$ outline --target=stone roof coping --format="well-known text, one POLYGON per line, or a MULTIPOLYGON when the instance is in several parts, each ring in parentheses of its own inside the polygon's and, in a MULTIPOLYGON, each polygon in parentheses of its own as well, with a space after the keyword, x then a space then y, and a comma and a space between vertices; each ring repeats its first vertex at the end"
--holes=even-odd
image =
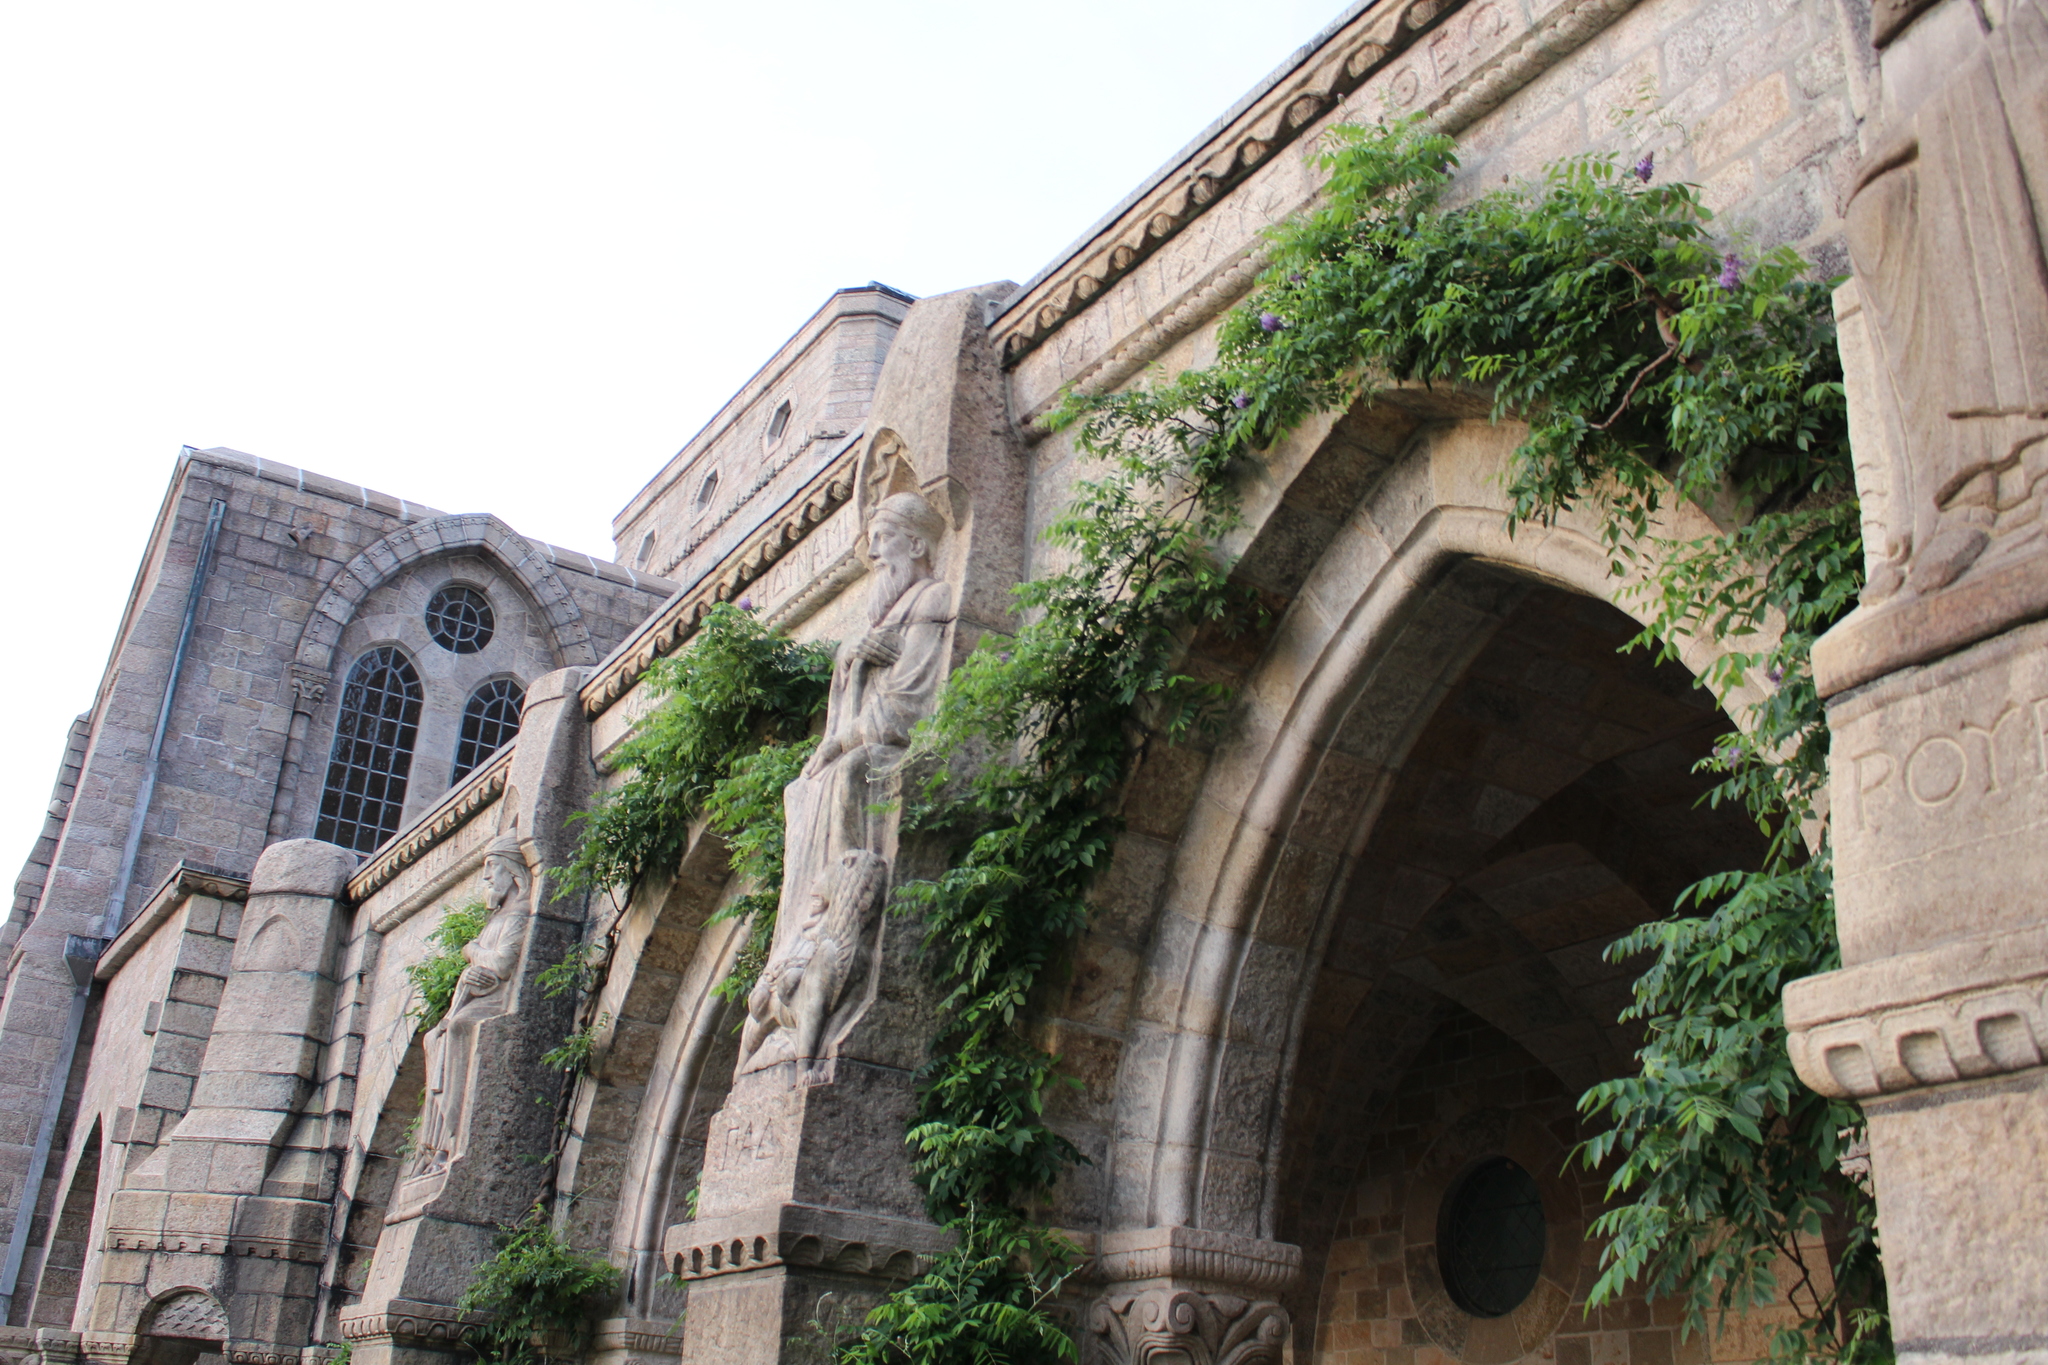
MULTIPOLYGON (((198 449, 188 446, 181 451, 180 463, 199 462, 247 473, 262 479, 389 515, 409 525, 449 515, 424 504, 403 499, 314 472, 225 447, 198 449)), ((521 536, 559 568, 644 591, 666 595, 675 591, 675 583, 583 552, 521 536)))
POLYGON ((175 865, 134 918, 122 928, 99 957, 93 973, 96 980, 110 980, 191 895, 205 895, 232 901, 247 900, 249 882, 247 876, 197 863, 182 861, 175 865))
POLYGON ((776 506, 732 551, 702 569, 634 630, 593 670, 580 695, 588 717, 594 719, 627 692, 657 659, 674 653, 692 636, 706 613, 718 602, 738 600, 744 589, 853 496, 856 452, 865 432, 857 429, 848 435, 816 475, 776 506))
POLYGON ((874 295, 908 307, 917 297, 874 280, 866 284, 837 289, 826 300, 658 471, 613 518, 614 533, 674 485, 697 455, 723 435, 753 403, 766 396, 816 339, 831 325, 843 319, 865 316, 885 316, 900 322, 902 312, 849 306, 855 296, 874 295))

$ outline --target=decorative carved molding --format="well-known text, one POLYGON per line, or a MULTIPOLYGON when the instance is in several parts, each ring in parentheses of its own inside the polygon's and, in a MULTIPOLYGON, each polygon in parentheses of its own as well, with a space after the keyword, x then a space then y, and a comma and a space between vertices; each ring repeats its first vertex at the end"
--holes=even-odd
POLYGON ((675 652, 693 635, 713 605, 737 599, 744 589, 852 497, 855 458, 851 447, 809 482, 786 506, 690 588, 676 596, 605 662, 580 692, 587 717, 594 720, 634 686, 654 661, 675 652))
POLYGON ((802 442, 777 460, 763 465, 750 486, 739 494, 727 507, 687 540, 683 548, 664 563, 661 573, 667 576, 718 533, 752 498, 820 441, 843 440, 849 433, 846 429, 820 428, 806 436, 802 442))
POLYGON ((1974 940, 1828 973, 1788 984, 1785 1003, 1791 1057, 1802 1081, 1831 1098, 1869 1099, 1962 1080, 1981 1079, 2040 1066, 2048 1056, 2048 929, 1974 940))
MULTIPOLYGON (((1404 5, 1370 7, 1328 40, 1215 133, 1183 163, 1137 196, 1085 245, 1008 303, 994 322, 995 340, 1005 365, 1014 364, 1211 207, 1455 11, 1472 6, 1464 0, 1414 0, 1404 5)), ((1444 90, 1426 105, 1449 132, 1480 118, 1635 1, 1608 2, 1564 7, 1565 23, 1537 25, 1547 33, 1543 42, 1519 42, 1444 90), (1586 33, 1576 32, 1586 19, 1594 23, 1586 33)), ((1262 253, 1230 268, 1236 293, 1247 287, 1263 261, 1262 253)), ((1163 319, 1146 329, 1172 334, 1174 327, 1163 319)), ((1140 349, 1135 337, 1120 350, 1140 349)))
POLYGON ((217 1233, 183 1232, 172 1230, 133 1230, 113 1229, 108 1232, 108 1249, 144 1252, 177 1252, 236 1257, 318 1263, 325 1259, 326 1244, 320 1239, 297 1239, 261 1236, 223 1236, 217 1233))
POLYGON ((682 1330, 678 1321, 623 1318, 601 1320, 595 1325, 591 1338, 593 1355, 614 1351, 627 1353, 630 1357, 678 1357, 682 1347, 682 1330))
MULTIPOLYGON (((347 894, 352 902, 359 905, 434 848, 445 841, 503 796, 517 744, 508 743, 488 762, 443 796, 435 808, 396 840, 389 843, 348 881, 347 894)), ((378 932, 388 932, 389 926, 381 923, 374 926, 378 932)))
POLYGON ((496 516, 458 513, 403 526, 365 548, 335 576, 315 607, 296 650, 294 668, 316 676, 332 676, 334 649, 358 605, 370 592, 411 565, 437 555, 456 553, 481 554, 498 562, 532 598, 549 624, 564 665, 596 664, 596 652, 576 599, 555 569, 546 549, 524 538, 496 516))
POLYGON ((392 1342, 447 1347, 454 1347, 471 1331, 487 1319, 480 1313, 462 1313, 450 1306, 415 1300, 391 1299, 381 1305, 344 1312, 338 1317, 341 1334, 349 1343, 392 1342))
POLYGON ((687 1281, 781 1265, 822 1268, 892 1279, 907 1279, 922 1271, 929 1260, 951 1245, 951 1235, 929 1223, 842 1211, 801 1204, 780 1204, 717 1219, 697 1221, 670 1226, 663 1240, 663 1260, 678 1278, 687 1281))
POLYGON ((1165 1279, 1184 1286, 1192 1284, 1259 1294, 1278 1292, 1292 1286, 1301 1274, 1302 1252, 1299 1246, 1267 1241, 1216 1230, 1174 1226, 1103 1233, 1098 1240, 1095 1274, 1102 1282, 1123 1283, 1165 1279))
MULTIPOLYGON (((1449 82, 1431 93, 1413 92, 1437 130, 1455 134, 1501 105, 1514 93, 1563 60, 1638 3, 1634 0, 1565 0, 1492 49, 1461 52, 1449 82)), ((1065 378, 1060 390, 1092 395, 1119 387, 1246 292, 1267 263, 1264 239, 1250 234, 1241 249, 1195 279, 1100 356, 1065 378)), ((1328 76, 1332 54, 1353 52, 1362 25, 1367 32, 1361 53, 1372 59, 1355 81, 1347 67, 1342 92, 1329 100, 1326 112, 1352 91, 1397 64, 1426 24, 1433 45, 1451 30, 1441 22, 1455 12, 1469 17, 1465 42, 1486 41, 1506 33, 1490 0, 1423 1, 1400 13, 1374 8, 1325 43, 1305 70, 1328 76)), ((1067 262, 1033 283, 991 323, 1006 366, 1013 364, 1102 295, 1070 296, 1049 326, 1043 321, 1047 302, 1060 309, 1059 289, 1071 266, 1085 273, 1109 242, 1131 245, 1132 233, 1148 232, 1159 223, 1151 204, 1163 188, 1145 194, 1067 262)), ((1264 98, 1207 143, 1201 156, 1223 157, 1243 123, 1267 107, 1264 98)), ((1028 440, 1042 439, 1047 433, 1037 422, 1057 399, 1047 397, 1019 415, 1028 440)), ((1187 226, 1224 197, 1220 194, 1187 209, 1174 231, 1187 226)), ((1168 239, 1158 238, 1116 274, 1127 274, 1168 239)), ((1406 73, 1395 72, 1391 79, 1399 92, 1406 73)), ((1275 219, 1303 205, 1288 205, 1275 219)))
POLYGON ((1291 1330, 1290 1316, 1278 1303, 1176 1288, 1159 1288, 1132 1294, 1109 1294, 1092 1305, 1087 1320, 1090 1355, 1102 1365, 1278 1365, 1291 1330))

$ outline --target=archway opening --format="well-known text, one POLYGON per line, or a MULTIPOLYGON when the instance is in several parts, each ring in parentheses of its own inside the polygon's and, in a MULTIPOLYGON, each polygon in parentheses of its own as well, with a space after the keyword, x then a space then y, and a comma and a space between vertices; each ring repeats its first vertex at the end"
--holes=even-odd
MULTIPOLYGON (((1523 584, 1409 745, 1335 910, 1307 1009, 1287 1118, 1278 1233, 1303 1247, 1305 1278, 1296 1293, 1297 1346, 1341 1365, 1402 1365, 1424 1347, 1465 1365, 1500 1365, 1523 1358, 1586 1359, 1605 1317, 1582 1314, 1596 1256, 1583 1231, 1600 1206, 1602 1179, 1567 1163, 1583 1136, 1574 1103, 1588 1086, 1629 1070, 1640 1035, 1620 1020, 1638 964, 1608 962, 1605 950, 1625 931, 1669 913, 1682 888, 1711 872, 1759 864, 1764 842, 1742 810, 1702 804, 1715 776, 1695 770, 1732 724, 1683 667, 1622 649, 1638 627, 1615 607, 1553 587, 1523 584)), ((1679 1345, 1671 1320, 1634 1300, 1624 1305, 1643 1361, 1668 1365, 1679 1345)))

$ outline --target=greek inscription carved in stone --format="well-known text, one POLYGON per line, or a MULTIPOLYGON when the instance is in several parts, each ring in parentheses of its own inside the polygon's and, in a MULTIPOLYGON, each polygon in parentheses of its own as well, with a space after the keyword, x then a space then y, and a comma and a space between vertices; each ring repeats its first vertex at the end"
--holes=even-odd
POLYGON ((1996 795, 2048 775, 2048 695, 2020 703, 2009 703, 1986 722, 1959 720, 1952 732, 1925 733, 1907 743, 1865 748, 1847 756, 1849 813, 1855 829, 1873 831, 1880 830, 1890 808, 1902 798, 1921 810, 1940 810, 1962 799, 1996 795))

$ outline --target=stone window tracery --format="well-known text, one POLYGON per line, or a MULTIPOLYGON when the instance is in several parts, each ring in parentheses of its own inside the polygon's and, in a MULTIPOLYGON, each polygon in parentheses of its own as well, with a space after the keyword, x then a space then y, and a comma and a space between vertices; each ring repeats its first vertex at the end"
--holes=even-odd
POLYGON ((1457 1306, 1476 1317, 1497 1318, 1515 1311, 1537 1285, 1547 1247, 1547 1232, 1539 1187, 1533 1177, 1514 1160, 1502 1155, 1483 1161, 1463 1176, 1443 1201, 1438 1249, 1444 1286, 1457 1306))
POLYGON ((515 680, 502 678, 485 683, 470 696, 464 708, 455 762, 450 781, 452 785, 489 760, 497 750, 516 735, 519 729, 524 699, 523 689, 515 680))
POLYGON ((345 684, 315 837, 360 852, 369 852, 396 831, 400 825, 423 699, 423 686, 412 662, 397 646, 382 646, 366 652, 351 669, 345 684))
POLYGON ((478 653, 490 643, 495 629, 494 615, 488 600, 481 592, 465 585, 450 584, 436 591, 430 599, 425 612, 425 622, 434 641, 443 648, 457 654, 478 653))

